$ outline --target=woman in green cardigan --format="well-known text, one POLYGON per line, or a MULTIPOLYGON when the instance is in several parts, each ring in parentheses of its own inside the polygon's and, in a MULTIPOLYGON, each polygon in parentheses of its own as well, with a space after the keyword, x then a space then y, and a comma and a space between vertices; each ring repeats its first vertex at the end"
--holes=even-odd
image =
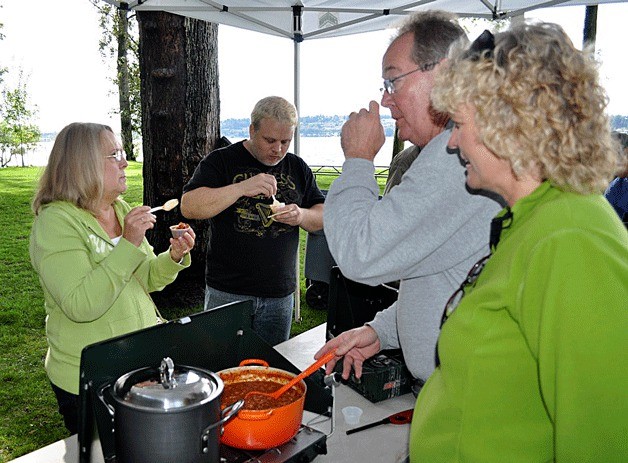
POLYGON ((448 147, 457 148, 466 166, 468 187, 490 190, 502 196, 508 205, 492 222, 492 253, 477 263, 446 306, 437 351, 440 364, 423 388, 417 400, 411 431, 411 462, 628 462, 628 371, 625 360, 628 349, 628 233, 602 194, 617 167, 617 147, 611 139, 609 120, 605 114, 606 96, 599 82, 596 65, 591 54, 577 50, 560 27, 553 24, 521 24, 494 36, 487 31, 467 49, 452 53, 431 94, 435 109, 450 113, 455 124, 448 147))
POLYGON ((77 432, 80 355, 86 345, 153 325, 157 322, 156 308, 148 292, 160 290, 175 279, 179 271, 191 265, 189 253, 196 240, 192 230, 179 239, 170 239, 170 249, 156 256, 145 236, 146 231, 154 227, 156 219, 147 206, 131 207, 119 197, 127 188, 125 170, 128 164, 119 142, 108 126, 91 123, 72 123, 64 128, 57 136, 32 204, 35 216, 30 239, 31 262, 38 275, 44 293, 48 349, 45 361, 45 367, 67 428, 72 433, 77 432))

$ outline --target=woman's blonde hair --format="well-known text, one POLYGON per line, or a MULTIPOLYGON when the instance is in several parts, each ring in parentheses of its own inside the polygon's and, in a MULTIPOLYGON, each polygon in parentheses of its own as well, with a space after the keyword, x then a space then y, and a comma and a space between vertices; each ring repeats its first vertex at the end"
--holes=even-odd
POLYGON ((476 109, 475 119, 481 141, 498 157, 509 160, 515 175, 519 177, 536 172, 562 189, 583 194, 604 192, 618 167, 617 146, 611 136, 609 119, 604 111, 607 104, 607 95, 599 83, 597 64, 590 50, 578 51, 561 27, 550 23, 525 23, 493 36, 487 31, 469 47, 458 45, 452 47, 449 61, 436 78, 432 99, 435 109, 453 114, 461 105, 470 104, 476 109))
POLYGON ((67 201, 79 207, 96 213, 97 206, 102 197, 104 181, 103 142, 104 131, 113 132, 109 126, 93 123, 70 123, 60 131, 56 138, 47 163, 32 203, 32 208, 36 215, 43 205, 56 201, 67 201))

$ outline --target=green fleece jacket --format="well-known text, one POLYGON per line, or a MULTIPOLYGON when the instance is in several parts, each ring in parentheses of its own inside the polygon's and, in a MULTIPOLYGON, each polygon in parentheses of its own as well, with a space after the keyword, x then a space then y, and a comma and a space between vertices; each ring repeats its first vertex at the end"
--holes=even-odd
POLYGON ((473 287, 466 290, 461 302, 443 326, 438 345, 441 365, 428 380, 418 397, 411 429, 411 462, 509 462, 628 462, 628 369, 626 361, 628 349, 628 233, 614 211, 602 196, 565 193, 544 182, 536 191, 514 204, 512 222, 501 234, 501 240, 473 287))
MULTIPOLYGON (((82 349, 89 344, 156 324, 156 309, 148 292, 160 290, 175 279, 178 272, 191 264, 188 254, 180 265, 172 260, 168 251, 156 256, 146 238, 138 248, 122 237, 116 246, 91 213, 66 202, 54 202, 42 207, 33 224, 30 240, 30 260, 38 275, 44 294, 46 315, 46 333, 49 346, 44 365, 51 382, 62 389, 78 395, 80 359, 82 349)), ((125 201, 117 200, 113 205, 119 221, 124 225, 124 216, 132 209, 125 201)))

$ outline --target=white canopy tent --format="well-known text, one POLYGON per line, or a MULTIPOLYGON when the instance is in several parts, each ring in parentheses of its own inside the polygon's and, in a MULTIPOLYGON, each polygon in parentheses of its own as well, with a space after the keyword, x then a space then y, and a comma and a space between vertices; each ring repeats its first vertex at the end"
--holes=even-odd
MULTIPOLYGON (((281 37, 294 40, 294 105, 300 110, 300 43, 304 40, 335 37, 385 29, 391 27, 407 14, 430 9, 440 9, 457 13, 460 17, 474 17, 490 19, 503 19, 521 16, 526 12, 537 9, 561 6, 579 6, 621 2, 621 0, 595 0, 591 1, 571 0, 421 0, 414 1, 400 0, 224 0, 220 2, 209 0, 131 0, 126 2, 118 0, 104 0, 117 7, 137 11, 164 11, 180 15, 281 37)), ((299 155, 299 137, 297 132, 294 142, 294 152, 299 155)))
MULTIPOLYGON (((294 105, 300 110, 300 43, 304 40, 336 37, 385 29, 391 27, 406 15, 429 9, 440 9, 456 13, 462 17, 474 17, 490 19, 505 19, 519 16, 536 9, 560 6, 580 6, 610 3, 619 3, 623 0, 566 1, 562 0, 421 0, 414 1, 400 0, 224 0, 220 2, 209 0, 130 0, 126 2, 118 0, 103 0, 119 8, 138 11, 163 11, 188 17, 291 39, 294 43, 294 105)), ((299 132, 297 128, 293 146, 295 154, 300 154, 299 132)), ((297 289, 295 312, 295 319, 300 319, 300 303, 297 289)), ((297 269, 299 260, 297 255, 297 269)))
POLYGON ((439 9, 454 12, 463 17, 478 17, 492 19, 514 17, 535 9, 562 6, 590 5, 621 2, 617 0, 572 1, 558 0, 448 0, 420 0, 411 2, 399 0, 226 0, 219 2, 208 0, 131 0, 127 3, 116 0, 105 0, 116 6, 139 11, 165 11, 198 19, 292 39, 297 43, 307 39, 335 37, 345 35, 385 29, 405 15, 428 9, 439 9))

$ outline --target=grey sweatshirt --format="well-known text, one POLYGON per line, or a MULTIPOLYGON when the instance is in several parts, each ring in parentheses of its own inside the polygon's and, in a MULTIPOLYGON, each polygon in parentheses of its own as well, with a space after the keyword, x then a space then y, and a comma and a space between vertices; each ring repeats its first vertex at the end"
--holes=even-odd
POLYGON ((378 334, 382 349, 401 348, 408 368, 415 377, 426 380, 435 368, 435 351, 441 315, 448 299, 458 287, 475 262, 488 253, 490 221, 502 207, 496 202, 483 196, 469 194, 465 187, 465 169, 460 163, 457 155, 447 153, 446 145, 451 133, 448 129, 426 145, 395 188, 378 200, 379 189, 375 179, 373 162, 363 159, 348 159, 344 162, 341 176, 334 181, 326 197, 324 215, 324 230, 331 254, 346 278, 374 286, 400 279, 398 300, 390 308, 378 313, 370 325, 378 334))

